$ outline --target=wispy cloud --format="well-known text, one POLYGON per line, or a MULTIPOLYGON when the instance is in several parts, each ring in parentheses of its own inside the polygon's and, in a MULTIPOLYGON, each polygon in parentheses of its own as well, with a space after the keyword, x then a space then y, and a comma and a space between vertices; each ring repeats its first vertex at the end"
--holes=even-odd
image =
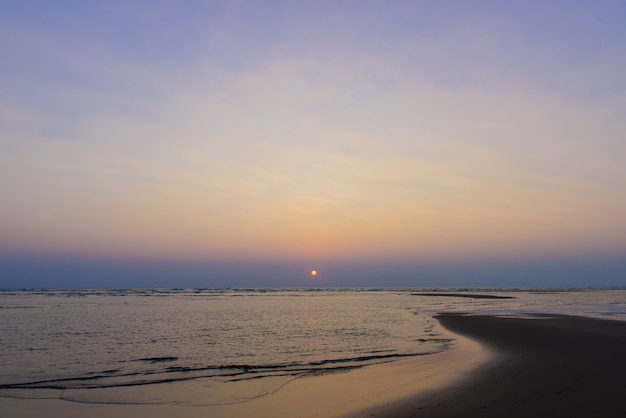
MULTIPOLYGON (((14 61, 6 73, 24 89, 2 86, 13 93, 1 100, 0 185, 6 203, 0 208, 1 250, 182 259, 320 257, 398 257, 408 259, 514 257, 518 255, 621 253, 626 249, 626 232, 623 158, 626 154, 623 78, 609 67, 615 63, 612 52, 625 46, 610 37, 610 48, 593 54, 595 62, 568 68, 584 61, 589 48, 555 52, 570 59, 569 65, 551 61, 546 55, 559 39, 552 35, 544 45, 526 42, 529 30, 498 19, 504 15, 441 10, 413 25, 401 16, 405 6, 417 17, 412 6, 399 3, 379 15, 375 5, 354 15, 342 7, 334 17, 273 6, 277 28, 271 31, 239 9, 212 18, 204 31, 197 17, 190 17, 192 29, 185 29, 184 19, 170 27, 163 54, 148 46, 149 34, 136 34, 125 25, 130 44, 127 48, 109 25, 87 30, 87 39, 71 38, 79 32, 57 28, 49 35, 34 26, 13 25, 4 31, 18 39, 1 44, 14 61), (178 55, 179 65, 168 55, 178 40, 191 42, 178 55), (605 92, 601 78, 609 74, 619 92, 605 92), (557 72, 563 73, 563 82, 553 86, 557 72), (244 34, 266 34, 262 39, 250 39, 244 34), (27 70, 27 63, 37 63, 41 67, 27 70), (533 61, 541 57, 547 69, 533 61)), ((158 12, 140 16, 147 30, 156 31, 162 19, 158 12)), ((109 18, 128 22, 118 10, 109 18)), ((86 26, 69 19, 75 31, 86 26)))

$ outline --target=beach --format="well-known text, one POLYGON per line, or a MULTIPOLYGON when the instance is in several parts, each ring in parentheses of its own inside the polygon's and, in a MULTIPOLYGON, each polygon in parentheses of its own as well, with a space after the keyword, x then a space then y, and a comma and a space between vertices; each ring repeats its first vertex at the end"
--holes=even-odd
MULTIPOLYGON (((262 396, 225 405, 179 405, 172 403, 141 404, 108 402, 109 391, 90 391, 90 397, 81 401, 80 391, 67 391, 60 397, 14 398, 6 391, 0 399, 1 416, 22 418, 47 417, 194 417, 389 417, 552 417, 557 416, 580 417, 622 417, 626 408, 626 359, 626 322, 582 317, 550 315, 530 315, 526 317, 506 317, 446 313, 434 316, 446 333, 454 333, 457 337, 454 347, 448 351, 340 372, 285 379, 278 386, 273 378, 252 380, 247 385, 274 385, 274 389, 262 396)), ((144 399, 161 397, 165 391, 171 397, 202 399, 208 383, 198 380, 135 388, 115 388, 114 398, 118 400, 124 391, 145 390, 144 399)))
POLYGON ((583 317, 534 315, 527 318, 514 318, 477 315, 443 314, 437 316, 438 321, 446 328, 458 334, 467 336, 482 343, 495 354, 489 363, 467 374, 462 380, 442 390, 423 393, 392 406, 371 409, 359 416, 396 417, 530 417, 536 418, 562 416, 571 417, 623 417, 626 411, 626 322, 583 317))

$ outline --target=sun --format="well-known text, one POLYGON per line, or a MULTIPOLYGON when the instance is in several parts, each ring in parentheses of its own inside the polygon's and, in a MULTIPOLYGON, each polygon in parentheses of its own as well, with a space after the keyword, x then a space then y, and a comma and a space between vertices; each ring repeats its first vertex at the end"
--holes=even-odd
POLYGON ((311 276, 313 276, 313 277, 317 275, 317 271, 316 270, 312 270, 311 272, 311 276))

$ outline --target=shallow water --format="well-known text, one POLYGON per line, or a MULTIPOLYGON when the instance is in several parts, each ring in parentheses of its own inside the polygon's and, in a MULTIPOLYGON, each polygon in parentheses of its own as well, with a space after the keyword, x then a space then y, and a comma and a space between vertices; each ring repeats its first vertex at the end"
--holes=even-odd
POLYGON ((346 289, 324 290, 309 289, 203 290, 80 290, 0 291, 0 396, 63 397, 80 401, 135 402, 162 402, 168 399, 162 392, 152 390, 150 398, 131 395, 127 388, 164 387, 173 382, 202 381, 212 395, 202 397, 205 403, 226 403, 234 400, 221 395, 223 386, 240 384, 248 399, 271 392, 290 379, 313 374, 335 372, 412 356, 433 354, 451 348, 454 337, 441 329, 431 315, 441 311, 488 312, 498 314, 537 312, 580 314, 626 320, 626 290, 521 289, 456 289, 464 296, 487 295, 491 298, 458 297, 446 295, 417 295, 425 289, 346 289))

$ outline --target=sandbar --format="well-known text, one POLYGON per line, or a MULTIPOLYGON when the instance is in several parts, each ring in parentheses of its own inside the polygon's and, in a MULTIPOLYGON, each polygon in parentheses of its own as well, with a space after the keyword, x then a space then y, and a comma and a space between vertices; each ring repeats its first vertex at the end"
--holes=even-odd
POLYGON ((513 417, 626 417, 626 322, 573 316, 533 315, 521 318, 479 315, 441 314, 436 317, 445 328, 480 342, 495 353, 491 361, 471 372, 456 383, 441 390, 423 392, 391 406, 371 408, 359 416, 404 418, 411 417, 513 417))

